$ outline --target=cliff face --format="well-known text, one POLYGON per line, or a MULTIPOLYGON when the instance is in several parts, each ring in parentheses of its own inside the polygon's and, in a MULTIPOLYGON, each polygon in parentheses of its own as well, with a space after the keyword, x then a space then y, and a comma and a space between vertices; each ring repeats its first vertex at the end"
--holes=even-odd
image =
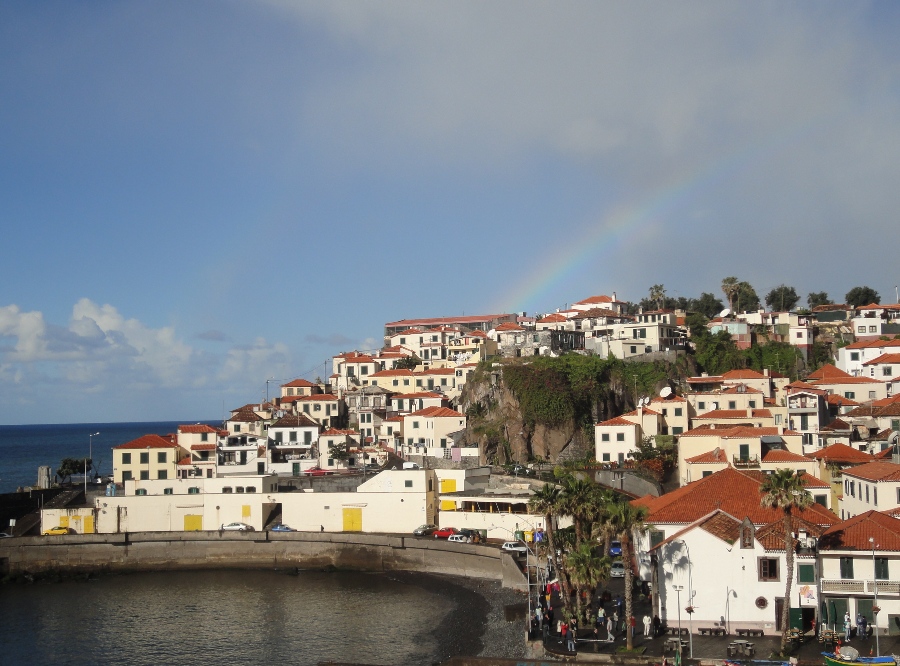
POLYGON ((478 445, 482 463, 525 462, 536 459, 556 462, 562 458, 581 458, 594 453, 594 424, 635 408, 635 395, 655 394, 664 386, 675 387, 694 367, 683 360, 675 364, 631 364, 613 363, 590 381, 590 391, 579 391, 567 383, 564 389, 571 414, 548 424, 527 416, 519 398, 504 377, 504 366, 481 368, 471 376, 461 394, 458 408, 469 416, 465 442, 478 445), (640 367, 642 380, 636 382, 632 373, 640 367))

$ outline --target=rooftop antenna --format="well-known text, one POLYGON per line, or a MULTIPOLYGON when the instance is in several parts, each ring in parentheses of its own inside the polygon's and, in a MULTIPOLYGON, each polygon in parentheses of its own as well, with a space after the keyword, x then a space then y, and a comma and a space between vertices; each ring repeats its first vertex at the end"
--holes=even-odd
POLYGON ((724 319, 730 315, 731 315, 731 311, 729 308, 725 308, 720 312, 719 317, 724 319))
POLYGON ((661 389, 659 393, 660 397, 664 399, 668 398, 672 395, 672 391, 671 387, 666 386, 661 389))

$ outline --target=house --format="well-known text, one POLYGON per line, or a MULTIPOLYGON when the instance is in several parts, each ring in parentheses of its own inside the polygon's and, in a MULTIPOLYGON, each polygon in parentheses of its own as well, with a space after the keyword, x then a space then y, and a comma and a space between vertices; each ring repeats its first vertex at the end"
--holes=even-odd
MULTIPOLYGON (((726 388, 722 388, 700 392, 691 392, 684 395, 691 408, 690 413, 695 418, 700 417, 711 411, 722 409, 733 410, 742 410, 762 408, 767 401, 761 390, 751 388, 744 384, 740 384, 726 388)), ((774 425, 783 425, 776 421, 774 425)))
POLYGON ((642 440, 643 432, 640 424, 622 416, 618 416, 599 423, 595 425, 595 459, 604 463, 615 463, 622 466, 632 452, 637 451, 638 443, 642 440))
POLYGON ((837 507, 843 494, 843 472, 854 466, 865 464, 872 461, 873 457, 869 454, 842 443, 834 443, 809 455, 817 462, 818 468, 814 475, 830 485, 831 491, 831 502, 830 506, 837 507))
POLYGON ((449 402, 446 396, 434 392, 422 391, 424 392, 407 393, 403 393, 395 395, 390 398, 390 411, 400 416, 431 407, 449 407, 449 402))
POLYGON ((416 319, 409 319, 385 323, 384 329, 385 343, 391 345, 407 343, 391 342, 394 336, 408 329, 416 329, 420 330, 445 326, 459 330, 462 334, 478 330, 486 332, 506 322, 516 322, 518 315, 513 313, 508 314, 466 315, 455 317, 447 317, 416 319))
POLYGON ((837 350, 835 366, 852 376, 863 376, 865 372, 865 363, 885 354, 900 353, 900 339, 893 339, 887 340, 876 339, 857 341, 837 350))
POLYGON ((879 511, 869 510, 828 528, 818 540, 821 602, 821 622, 840 626, 844 613, 849 612, 852 618, 861 613, 879 635, 894 633, 900 621, 900 529, 900 519, 879 511), (878 612, 874 613, 876 592, 878 612))
POLYGON ((623 314, 628 306, 627 302, 618 301, 616 292, 613 292, 611 297, 606 295, 592 296, 572 304, 572 309, 576 310, 585 311, 595 308, 601 308, 613 311, 619 314, 623 314))
POLYGON ((334 451, 341 450, 348 452, 359 446, 358 438, 359 434, 352 430, 330 428, 319 434, 318 455, 318 467, 324 470, 333 471, 347 469, 355 465, 355 459, 342 460, 334 457, 334 451))
MULTIPOLYGON (((783 519, 779 518, 763 525, 756 525, 747 515, 740 518, 722 509, 715 509, 649 548, 643 560, 659 592, 660 616, 670 628, 680 621, 685 628, 722 627, 731 635, 740 629, 755 629, 770 634, 780 632, 786 562, 783 519), (710 581, 708 572, 715 571, 715 583, 710 581), (693 609, 691 613, 680 613, 684 607, 693 609), (697 582, 692 581, 696 570, 697 582)), ((792 523, 797 534, 795 560, 799 604, 792 600, 792 625, 809 629, 816 613, 816 598, 805 590, 803 581, 815 582, 816 552, 810 541, 824 532, 824 527, 794 517, 792 523)))
POLYGON ((379 370, 369 378, 373 386, 386 389, 392 393, 413 393, 419 390, 416 386, 412 370, 406 369, 379 370))
POLYGON ((857 312, 851 321, 853 331, 857 341, 873 340, 883 336, 895 336, 900 334, 900 304, 871 304, 857 308, 857 312))
POLYGON ((176 463, 187 454, 186 450, 177 444, 173 436, 165 437, 153 434, 148 434, 121 445, 113 447, 113 480, 117 485, 133 479, 150 480, 161 480, 176 479, 176 463))
POLYGON ((853 376, 828 363, 807 377, 807 384, 826 391, 826 393, 841 396, 848 399, 862 402, 887 398, 887 386, 883 381, 863 376, 853 376))
POLYGON ((268 428, 267 452, 268 460, 267 471, 271 473, 298 476, 303 472, 317 465, 318 455, 317 447, 320 429, 320 425, 305 415, 289 414, 281 417, 268 428))
POLYGON ((344 425, 346 421, 346 405, 343 399, 334 394, 317 394, 319 395, 302 396, 295 401, 297 413, 301 413, 311 418, 325 428, 335 427, 344 425))
POLYGON ((447 407, 427 407, 403 416, 403 423, 402 430, 405 441, 402 447, 404 455, 419 454, 435 457, 449 457, 449 449, 454 445, 450 434, 466 428, 466 416, 447 407))
POLYGON ((305 396, 317 394, 322 392, 321 386, 301 378, 299 378, 285 384, 281 385, 281 398, 296 396, 305 396))
POLYGON ((879 511, 889 511, 900 507, 900 465, 888 460, 873 460, 866 463, 843 470, 843 495, 840 501, 840 516, 844 520, 872 510, 879 511))
POLYGON ((178 460, 176 472, 177 478, 186 478, 197 477, 214 478, 218 473, 218 446, 220 441, 225 442, 228 434, 226 430, 220 430, 204 424, 180 425, 177 430, 177 440, 180 447, 190 453, 178 460))
MULTIPOLYGON (((708 467, 696 467, 697 461, 687 462, 700 456, 719 449, 717 461, 723 457, 728 464, 746 470, 763 470, 763 461, 768 453, 773 450, 789 451, 795 455, 790 462, 785 458, 782 467, 800 470, 808 469, 806 460, 802 459, 802 447, 800 433, 785 430, 781 427, 758 427, 745 425, 723 426, 709 424, 693 428, 679 437, 678 456, 678 471, 680 482, 684 485, 697 480, 694 474, 712 469, 708 467)), ((702 458, 704 466, 711 461, 702 458)))

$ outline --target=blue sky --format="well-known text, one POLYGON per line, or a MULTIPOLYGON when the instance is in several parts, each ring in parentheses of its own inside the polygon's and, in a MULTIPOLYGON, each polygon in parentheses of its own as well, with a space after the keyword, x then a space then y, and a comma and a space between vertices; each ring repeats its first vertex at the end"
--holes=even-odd
POLYGON ((718 294, 722 277, 736 274, 763 294, 782 283, 841 299, 852 286, 870 285, 891 303, 898 277, 900 187, 900 14, 895 3, 580 3, 193 1, 183 2, 0 3, 0 211, 5 249, 0 267, 0 423, 219 419, 225 409, 264 397, 267 379, 325 376, 324 361, 336 352, 378 345, 384 322, 404 318, 509 311, 545 312, 591 295, 616 291, 619 297, 638 301, 652 284, 664 283, 670 295, 718 294))

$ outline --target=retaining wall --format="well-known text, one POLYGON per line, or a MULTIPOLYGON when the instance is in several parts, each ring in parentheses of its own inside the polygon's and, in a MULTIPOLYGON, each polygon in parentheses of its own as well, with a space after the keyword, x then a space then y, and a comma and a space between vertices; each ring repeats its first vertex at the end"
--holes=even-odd
POLYGON ((426 538, 364 534, 294 532, 290 533, 201 531, 197 532, 94 534, 47 537, 24 537, 0 540, 0 573, 15 574, 53 572, 68 573, 230 568, 289 568, 312 569, 333 568, 370 571, 406 570, 498 580, 503 586, 526 590, 526 578, 511 555, 490 546, 453 543, 426 538))

